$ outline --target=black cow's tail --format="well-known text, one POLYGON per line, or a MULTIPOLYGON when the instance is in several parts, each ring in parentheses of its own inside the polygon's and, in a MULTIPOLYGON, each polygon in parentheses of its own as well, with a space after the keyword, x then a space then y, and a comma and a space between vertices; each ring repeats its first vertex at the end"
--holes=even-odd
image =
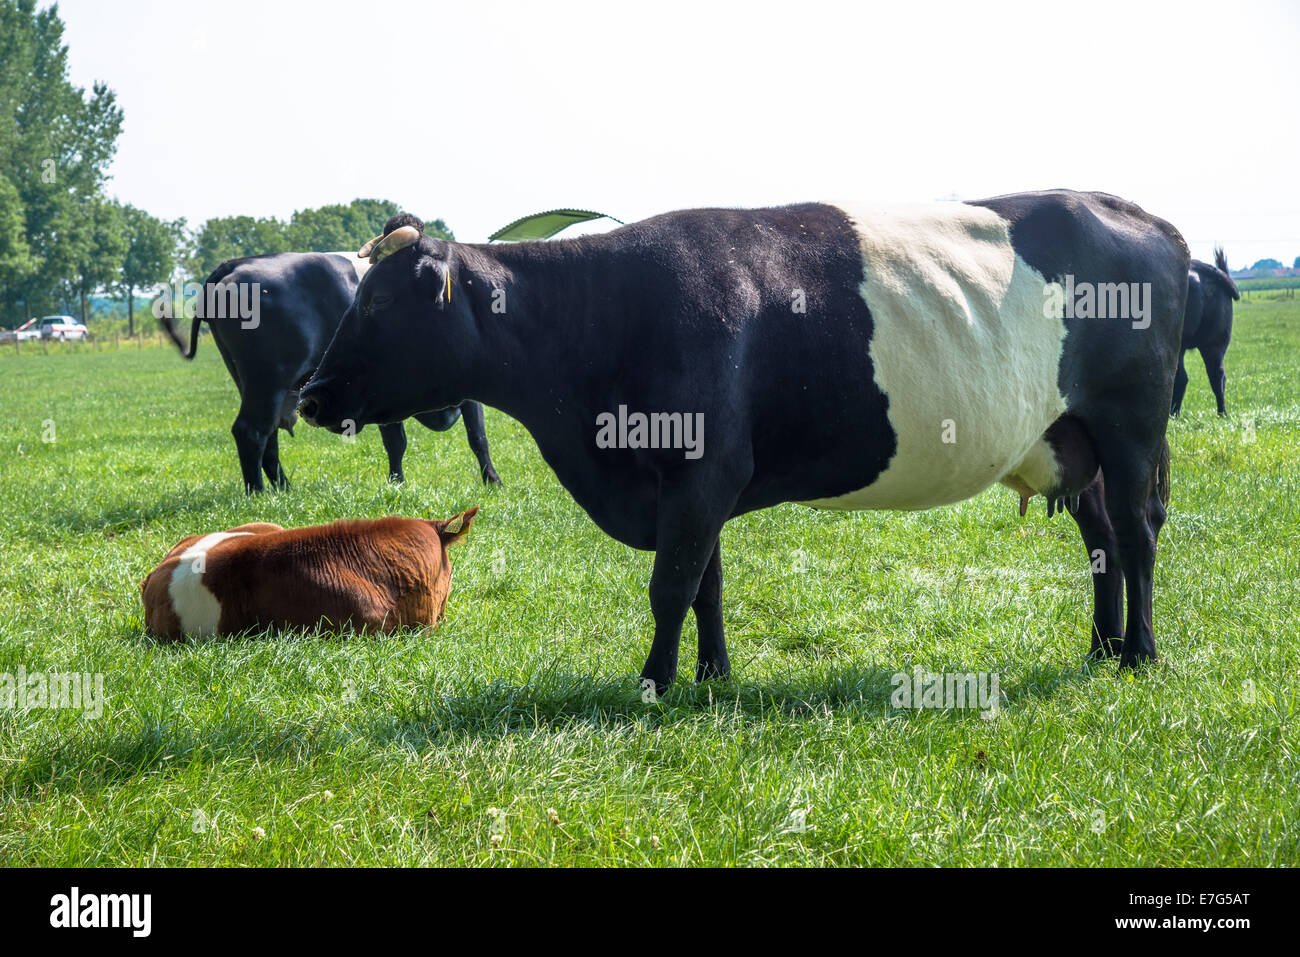
POLYGON ((1224 249, 1217 245, 1214 249, 1214 264, 1227 288, 1233 300, 1240 300, 1240 294, 1235 282, 1231 277, 1224 249))
POLYGON ((161 316, 159 320, 160 324, 167 335, 180 351, 183 358, 193 360, 197 350, 199 327, 203 320, 202 305, 206 298, 206 290, 209 285, 220 282, 238 266, 242 260, 234 259, 221 263, 206 279, 204 285, 204 294, 196 305, 195 315, 191 325, 188 351, 176 328, 175 319, 168 315, 161 316))
POLYGON ((187 352, 185 344, 177 332, 174 319, 167 315, 159 316, 159 323, 170 340, 177 346, 183 358, 191 361, 196 354, 199 326, 202 320, 200 316, 196 314, 192 321, 189 346, 187 352))

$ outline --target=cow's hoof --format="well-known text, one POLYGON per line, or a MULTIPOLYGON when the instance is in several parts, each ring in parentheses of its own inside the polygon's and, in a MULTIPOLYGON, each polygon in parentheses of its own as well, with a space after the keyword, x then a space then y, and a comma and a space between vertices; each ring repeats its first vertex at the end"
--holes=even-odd
POLYGON ((491 466, 483 470, 482 477, 484 484, 489 484, 497 487, 501 487, 502 483, 498 475, 491 466))
POLYGON ((1101 640, 1094 636, 1089 654, 1090 658, 1094 660, 1103 660, 1113 658, 1121 654, 1122 648, 1122 639, 1116 638, 1109 638, 1101 640))
POLYGON ((728 680, 730 676, 730 666, 728 661, 714 662, 698 661, 695 678, 697 683, 709 680, 728 680))
POLYGON ((640 692, 643 702, 652 703, 667 693, 676 677, 671 675, 665 680, 658 680, 643 674, 638 680, 640 692))
POLYGON ((1126 641, 1120 656, 1120 671, 1138 668, 1156 662, 1158 657, 1153 647, 1149 648, 1130 648, 1126 641))
POLYGON ((391 472, 388 477, 388 483, 395 485, 402 485, 405 481, 403 472, 391 472))

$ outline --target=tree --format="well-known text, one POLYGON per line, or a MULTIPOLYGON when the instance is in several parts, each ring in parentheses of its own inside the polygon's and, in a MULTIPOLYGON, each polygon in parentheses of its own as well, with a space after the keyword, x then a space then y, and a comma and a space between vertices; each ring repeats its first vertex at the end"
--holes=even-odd
POLYGON ((127 302, 128 334, 134 336, 134 300, 136 291, 166 283, 171 276, 174 267, 177 238, 182 228, 179 223, 167 223, 129 204, 121 209, 127 247, 116 286, 125 295, 127 302))
POLYGON ((187 269, 190 275, 200 282, 222 262, 229 259, 291 250, 285 224, 274 218, 260 219, 248 216, 210 218, 200 228, 194 238, 187 269))
MULTIPOLYGON (((338 204, 295 212, 288 225, 288 235, 293 249, 299 251, 346 252, 355 250, 379 233, 388 219, 401 211, 401 207, 392 201, 359 198, 346 205, 338 204)), ((438 219, 426 225, 426 233, 436 237, 451 240, 455 238, 442 220, 438 219)))
POLYGON ((295 212, 288 225, 288 233, 293 249, 300 251, 354 251, 379 232, 388 218, 401 210, 397 204, 384 200, 358 199, 347 205, 337 204, 295 212))
MULTIPOLYGON (((295 212, 288 223, 272 218, 258 219, 247 216, 220 217, 207 220, 196 233, 188 259, 188 273, 201 281, 222 262, 228 259, 286 251, 311 252, 353 252, 380 232, 388 218, 400 211, 400 207, 389 200, 357 199, 348 204, 334 204, 295 212)), ((455 238, 442 219, 426 223, 426 234, 450 240, 455 238)))
POLYGON ((1297 256, 1293 264, 1293 269, 1300 270, 1300 256, 1297 256))
POLYGON ((88 322, 88 297, 96 290, 114 285, 120 278, 122 265, 128 250, 128 244, 124 229, 124 215, 120 205, 97 196, 77 208, 77 222, 67 229, 61 252, 72 257, 74 284, 79 298, 82 323, 88 322))
POLYGON ((1253 271, 1284 269, 1281 262, 1275 259, 1269 258, 1265 258, 1257 261, 1254 265, 1249 268, 1253 271))
POLYGON ((86 205, 100 192, 123 122, 112 91, 97 82, 89 94, 68 80, 67 48, 62 44, 63 28, 56 5, 37 11, 36 0, 0 0, 0 173, 16 191, 22 211, 27 252, 19 275, 4 272, 0 300, 9 312, 19 299, 30 305, 50 301, 62 283, 74 275, 77 256, 67 243, 80 227, 86 205))
POLYGON ((20 196, 17 190, 4 175, 0 172, 0 290, 16 289, 35 269, 36 264, 25 236, 25 224, 20 196))

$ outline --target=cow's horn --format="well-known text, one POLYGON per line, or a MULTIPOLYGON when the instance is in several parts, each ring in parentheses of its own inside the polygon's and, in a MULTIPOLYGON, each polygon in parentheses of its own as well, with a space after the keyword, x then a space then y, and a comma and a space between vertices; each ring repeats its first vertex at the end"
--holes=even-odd
POLYGON ((401 249, 417 243, 421 237, 421 232, 415 226, 407 225, 394 230, 386 236, 382 237, 370 250, 370 261, 372 265, 401 249))
POLYGON ((368 258, 374 248, 384 237, 380 235, 365 243, 356 254, 358 258, 368 258))

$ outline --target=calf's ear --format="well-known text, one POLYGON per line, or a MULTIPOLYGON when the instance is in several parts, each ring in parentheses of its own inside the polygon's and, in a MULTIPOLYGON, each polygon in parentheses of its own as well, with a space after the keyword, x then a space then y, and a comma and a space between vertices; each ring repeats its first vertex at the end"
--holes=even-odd
POLYGON ((460 513, 452 518, 445 521, 433 523, 445 547, 455 544, 465 536, 479 510, 477 506, 460 513))

